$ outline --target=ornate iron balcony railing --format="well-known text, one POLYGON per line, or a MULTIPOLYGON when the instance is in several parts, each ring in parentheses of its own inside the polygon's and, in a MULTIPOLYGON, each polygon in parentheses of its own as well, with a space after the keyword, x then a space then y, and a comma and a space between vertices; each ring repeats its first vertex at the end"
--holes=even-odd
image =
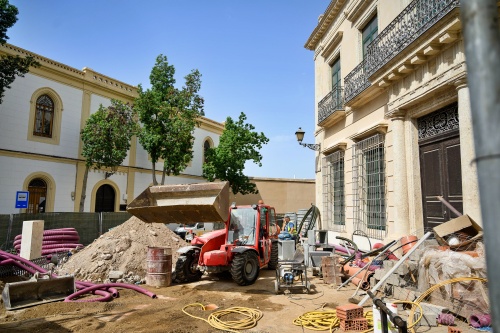
POLYGON ((413 42, 443 17, 455 8, 460 7, 460 0, 414 0, 378 35, 368 47, 365 59, 346 76, 344 80, 345 84, 345 102, 348 102, 370 86, 368 78, 413 42))
POLYGON ((455 8, 460 6, 460 0, 414 0, 378 35, 368 47, 366 59, 366 74, 370 76, 403 50, 437 22, 448 13, 455 8))
POLYGON ((359 64, 346 76, 344 80, 345 84, 345 103, 351 100, 371 85, 369 81, 365 71, 366 61, 364 60, 359 64))
POLYGON ((339 110, 344 110, 344 89, 339 86, 335 86, 318 104, 318 123, 322 122, 335 112, 339 110))

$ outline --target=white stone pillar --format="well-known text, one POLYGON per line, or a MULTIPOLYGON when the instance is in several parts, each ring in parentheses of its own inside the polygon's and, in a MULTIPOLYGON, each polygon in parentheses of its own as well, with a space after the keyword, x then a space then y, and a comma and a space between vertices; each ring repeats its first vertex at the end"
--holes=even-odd
POLYGON ((482 224, 479 191, 478 187, 477 168, 476 163, 473 162, 475 155, 473 132, 469 91, 465 79, 460 79, 455 84, 458 94, 458 106, 459 122, 460 144, 461 164, 462 180, 463 202, 463 213, 468 215, 477 222, 482 224))
POLYGON ((397 240, 402 236, 409 235, 410 229, 409 209, 408 190, 407 178, 405 136, 405 114, 402 112, 396 112, 391 117, 393 160, 393 186, 394 190, 393 194, 394 216, 394 231, 388 236, 397 240))
POLYGON ((42 251, 42 246, 44 227, 44 220, 34 220, 30 221, 23 221, 22 235, 20 256, 25 259, 31 260, 37 258, 41 257, 42 251))

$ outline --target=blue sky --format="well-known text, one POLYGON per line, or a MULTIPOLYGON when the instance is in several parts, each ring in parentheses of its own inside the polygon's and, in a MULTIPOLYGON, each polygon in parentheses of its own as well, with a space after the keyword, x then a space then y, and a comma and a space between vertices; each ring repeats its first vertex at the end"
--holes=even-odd
POLYGON ((149 75, 157 56, 163 53, 175 67, 177 83, 181 87, 185 75, 196 68, 203 74, 201 94, 205 99, 205 116, 221 123, 229 116, 236 120, 242 111, 247 115, 247 121, 271 140, 261 151, 263 167, 248 162, 245 172, 248 176, 282 178, 314 178, 314 152, 298 145, 294 134, 300 125, 306 132, 304 143, 314 143, 314 71, 313 52, 305 49, 304 44, 317 23, 318 17, 328 6, 330 0, 147 0, 143 1, 119 0, 88 0, 84 1, 52 0, 39 1, 29 0, 9 0, 19 9, 18 22, 7 32, 10 43, 79 69, 88 67, 103 74, 133 85, 149 86, 149 75))

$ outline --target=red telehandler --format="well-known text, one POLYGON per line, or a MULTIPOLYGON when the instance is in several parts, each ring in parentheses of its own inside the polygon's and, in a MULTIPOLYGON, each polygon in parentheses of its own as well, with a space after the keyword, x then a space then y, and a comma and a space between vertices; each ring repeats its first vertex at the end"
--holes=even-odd
POLYGON ((278 243, 270 231, 276 223, 275 211, 273 207, 261 204, 238 206, 234 203, 229 207, 229 182, 221 182, 217 183, 206 183, 151 186, 142 193, 128 205, 127 211, 146 222, 168 223, 225 222, 225 228, 194 237, 189 245, 178 250, 181 255, 176 263, 175 272, 177 282, 190 282, 199 280, 204 272, 215 273, 229 272, 236 283, 240 285, 249 285, 254 283, 258 277, 260 269, 266 266, 270 269, 276 269, 278 262, 278 243))

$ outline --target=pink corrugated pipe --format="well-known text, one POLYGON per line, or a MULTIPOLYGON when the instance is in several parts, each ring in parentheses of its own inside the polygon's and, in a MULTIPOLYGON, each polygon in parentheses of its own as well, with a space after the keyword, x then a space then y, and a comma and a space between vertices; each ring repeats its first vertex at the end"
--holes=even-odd
POLYGON ((64 301, 67 302, 95 302, 95 299, 84 299, 75 301, 73 298, 80 296, 101 288, 110 288, 110 287, 130 289, 141 293, 146 295, 152 298, 157 298, 156 294, 153 293, 143 288, 138 287, 134 285, 122 283, 106 283, 104 284, 91 286, 87 288, 80 290, 73 294, 66 297, 64 301))

